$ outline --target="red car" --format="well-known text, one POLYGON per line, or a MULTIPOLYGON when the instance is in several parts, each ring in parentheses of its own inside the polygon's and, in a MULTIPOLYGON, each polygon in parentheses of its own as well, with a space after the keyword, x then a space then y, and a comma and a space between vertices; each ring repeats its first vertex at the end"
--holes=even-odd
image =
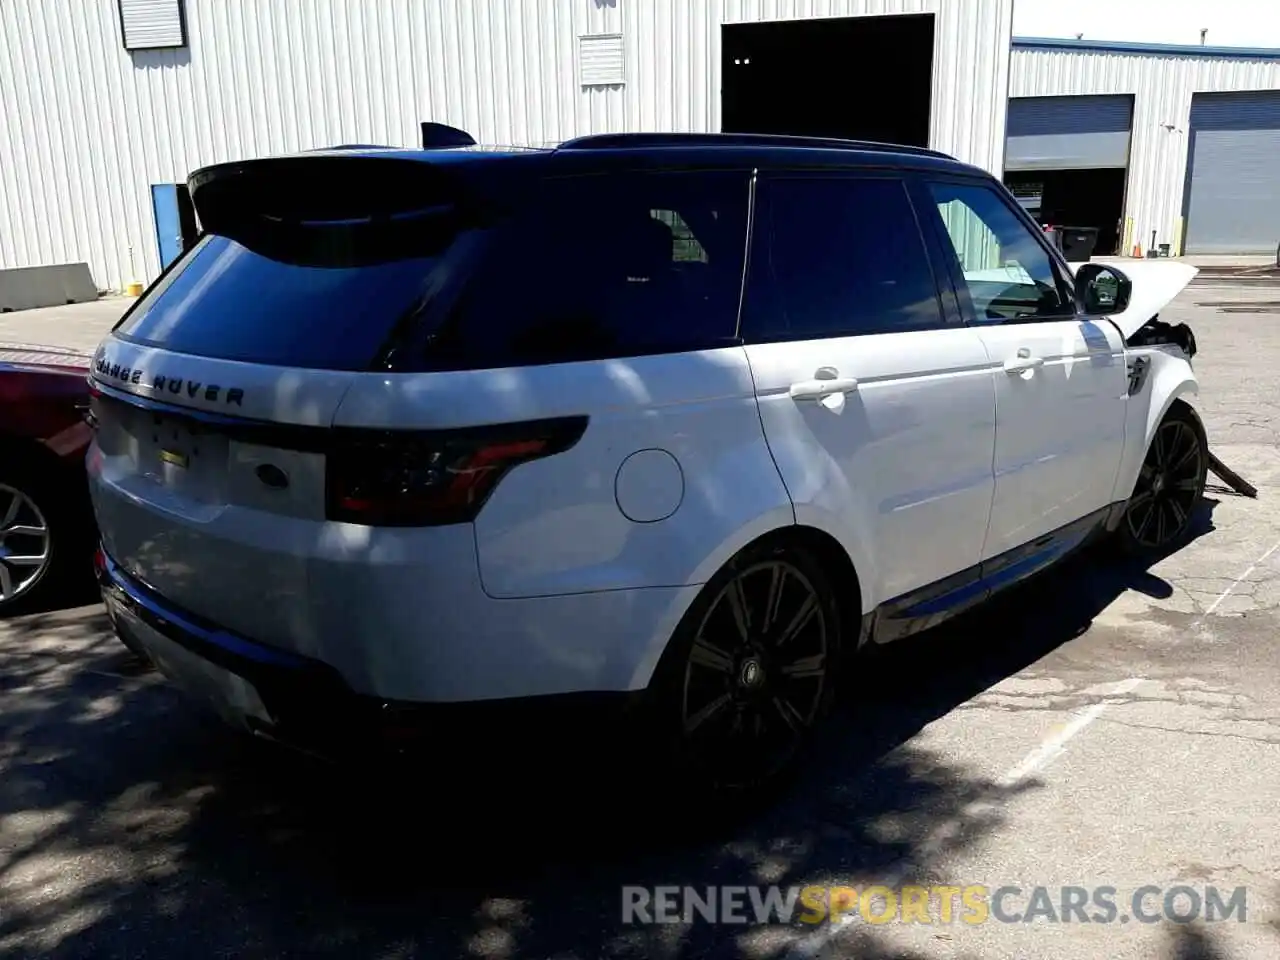
POLYGON ((55 348, 0 344, 0 617, 41 606, 82 573, 89 573, 97 534, 87 491, 84 460, 92 431, 85 419, 89 398, 87 375, 90 356, 55 348))

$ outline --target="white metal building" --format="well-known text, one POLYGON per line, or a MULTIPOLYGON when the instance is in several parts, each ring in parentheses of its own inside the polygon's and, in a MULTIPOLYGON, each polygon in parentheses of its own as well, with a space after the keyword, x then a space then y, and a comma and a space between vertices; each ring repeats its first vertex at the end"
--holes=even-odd
POLYGON ((776 118, 816 104, 844 121, 847 134, 865 133, 875 111, 909 113, 902 104, 918 87, 925 98, 912 120, 928 144, 998 173, 1002 170, 1013 0, 73 0, 5 0, 0 5, 0 268, 87 261, 99 288, 120 288, 131 279, 152 280, 168 258, 177 220, 174 191, 193 168, 225 160, 355 142, 415 145, 421 120, 457 125, 487 143, 544 143, 591 132, 642 130, 717 131, 724 127, 724 100, 733 89, 755 91, 734 101, 737 114, 769 92, 776 118), (889 29, 911 18, 920 49, 904 50, 874 34, 838 51, 791 52, 792 75, 812 78, 809 89, 778 92, 761 79, 781 41, 744 26, 819 18, 833 32, 842 17, 889 29), (860 70, 863 82, 841 83, 838 70, 860 70))
POLYGON ((1039 39, 1014 39, 1011 66, 1006 183, 1043 185, 1047 197, 1055 182, 1077 197, 1115 192, 1119 251, 1126 254, 1165 243, 1172 254, 1275 253, 1280 245, 1280 50, 1268 50, 1039 39))

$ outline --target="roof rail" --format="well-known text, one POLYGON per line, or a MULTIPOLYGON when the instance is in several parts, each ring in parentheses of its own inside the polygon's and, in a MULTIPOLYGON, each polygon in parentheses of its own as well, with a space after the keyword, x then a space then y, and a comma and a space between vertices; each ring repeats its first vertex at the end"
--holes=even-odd
POLYGON ((460 129, 443 124, 428 121, 421 124, 422 149, 431 149, 474 146, 477 142, 471 135, 460 129))
POLYGON ((744 146, 837 149, 870 152, 885 152, 953 159, 948 154, 922 147, 834 138, 742 133, 646 133, 616 133, 588 135, 566 141, 557 149, 574 150, 716 146, 744 146))

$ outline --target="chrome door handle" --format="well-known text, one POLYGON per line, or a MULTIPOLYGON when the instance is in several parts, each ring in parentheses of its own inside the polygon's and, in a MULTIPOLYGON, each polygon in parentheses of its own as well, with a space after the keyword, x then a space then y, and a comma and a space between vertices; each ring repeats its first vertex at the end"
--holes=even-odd
POLYGON ((801 381, 792 384, 789 389, 789 396, 795 400, 818 400, 838 394, 846 394, 859 388, 857 378, 839 376, 837 370, 832 367, 821 367, 815 374, 814 379, 801 381))
POLYGON ((1044 358, 1032 356, 1029 349, 1024 347, 1018 350, 1016 356, 1006 359, 1002 365, 1006 373, 1015 374, 1035 369, 1044 366, 1044 358))

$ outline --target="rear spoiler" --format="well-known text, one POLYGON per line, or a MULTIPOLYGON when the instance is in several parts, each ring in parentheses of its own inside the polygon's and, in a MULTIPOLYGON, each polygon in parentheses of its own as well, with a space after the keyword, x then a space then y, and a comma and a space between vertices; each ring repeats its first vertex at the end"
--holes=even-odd
POLYGON ((445 169, 426 160, 397 155, 323 153, 224 163, 196 170, 187 180, 192 202, 205 232, 231 238, 254 250, 274 258, 315 265, 333 265, 336 256, 345 267, 432 254, 456 230, 466 194, 462 183, 445 169))

